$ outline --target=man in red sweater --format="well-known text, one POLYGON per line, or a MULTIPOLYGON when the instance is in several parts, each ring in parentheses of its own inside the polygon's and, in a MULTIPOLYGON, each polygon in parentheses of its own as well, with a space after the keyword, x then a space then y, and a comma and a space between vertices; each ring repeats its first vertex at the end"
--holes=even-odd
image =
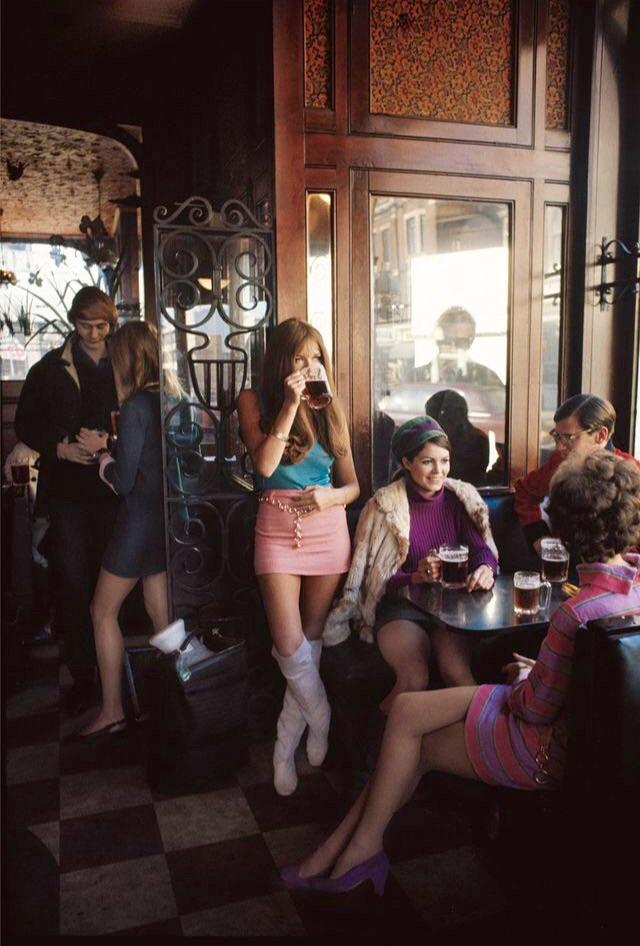
POLYGON ((515 483, 515 510, 529 543, 538 554, 540 538, 551 534, 543 510, 543 504, 548 494, 550 481, 557 467, 570 455, 585 455, 599 448, 611 449, 617 456, 633 460, 640 468, 640 463, 628 454, 614 447, 612 441, 616 418, 615 410, 609 401, 594 395, 578 394, 565 401, 554 414, 554 429, 550 432, 557 446, 548 462, 515 483))

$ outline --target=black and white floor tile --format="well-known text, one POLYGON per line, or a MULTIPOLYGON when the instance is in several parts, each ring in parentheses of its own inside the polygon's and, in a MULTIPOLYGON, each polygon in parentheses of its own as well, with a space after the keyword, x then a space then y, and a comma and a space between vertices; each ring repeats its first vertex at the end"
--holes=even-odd
POLYGON ((16 878, 11 920, 15 932, 71 936, 112 934, 186 936, 390 936, 409 929, 423 935, 438 931, 437 942, 475 942, 482 931, 495 943, 495 930, 509 930, 509 910, 504 881, 488 850, 474 845, 471 816, 463 804, 422 791, 393 821, 386 843, 392 867, 384 897, 379 900, 367 886, 340 898, 286 891, 278 869, 312 848, 346 808, 345 773, 333 768, 311 769, 300 751, 300 785, 292 797, 280 798, 271 783, 271 741, 251 745, 248 760, 237 774, 207 793, 165 798, 151 790, 145 778, 146 726, 134 726, 100 745, 87 746, 63 741, 83 720, 70 720, 60 711, 60 694, 69 681, 60 670, 57 647, 38 647, 31 655, 32 674, 26 686, 8 698, 5 718, 6 836, 5 869, 16 878))

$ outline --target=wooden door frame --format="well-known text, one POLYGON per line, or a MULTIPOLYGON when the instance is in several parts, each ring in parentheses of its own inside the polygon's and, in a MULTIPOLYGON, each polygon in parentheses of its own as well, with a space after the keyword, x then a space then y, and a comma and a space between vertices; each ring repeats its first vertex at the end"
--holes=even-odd
POLYGON ((532 181, 375 170, 352 169, 350 177, 352 254, 351 259, 351 334, 352 360, 352 381, 354 393, 352 411, 354 454, 362 495, 370 495, 372 480, 371 402, 372 358, 370 235, 370 198, 373 194, 488 200, 510 204, 512 217, 509 294, 508 379, 506 421, 508 432, 508 483, 526 474, 528 464, 537 452, 537 433, 540 421, 540 379, 539 362, 532 371, 530 344, 532 309, 531 222, 533 199, 532 181), (527 384, 515 384, 513 378, 526 378, 527 384))

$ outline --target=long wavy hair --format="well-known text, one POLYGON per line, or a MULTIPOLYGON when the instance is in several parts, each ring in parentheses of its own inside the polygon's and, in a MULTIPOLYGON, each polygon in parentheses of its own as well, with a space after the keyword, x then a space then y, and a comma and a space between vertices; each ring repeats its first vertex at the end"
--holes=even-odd
POLYGON ((271 430, 284 401, 283 380, 294 371, 294 357, 302 346, 310 342, 317 344, 333 397, 331 402, 324 410, 314 411, 301 401, 290 432, 290 439, 283 454, 283 463, 294 464, 301 461, 316 440, 333 456, 344 456, 348 448, 348 434, 346 420, 343 409, 335 393, 335 384, 330 359, 320 333, 308 323, 295 318, 290 318, 277 325, 272 332, 266 349, 259 389, 261 412, 261 428, 266 434, 271 430))
POLYGON ((159 359, 157 335, 156 330, 145 321, 129 321, 115 332, 109 343, 109 352, 113 366, 119 396, 121 400, 131 397, 143 389, 155 385, 159 385, 159 359))

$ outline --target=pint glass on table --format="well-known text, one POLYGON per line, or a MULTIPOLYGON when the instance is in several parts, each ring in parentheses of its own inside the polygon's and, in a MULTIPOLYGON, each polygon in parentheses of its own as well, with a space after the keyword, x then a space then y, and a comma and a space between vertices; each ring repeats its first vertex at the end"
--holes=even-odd
POLYGON ((513 581, 514 585, 514 612, 519 615, 529 615, 545 609, 549 603, 551 591, 551 584, 547 581, 542 579, 538 572, 519 571, 514 573, 513 581))
POLYGON ((468 574, 468 562, 469 554, 468 547, 464 545, 442 545, 438 550, 438 555, 441 565, 441 583, 444 588, 459 589, 466 587, 466 581, 468 574))
POLYGON ((545 580, 552 582, 564 582, 568 579, 569 559, 569 554, 562 542, 558 539, 546 537, 541 539, 540 544, 540 549, 542 576, 545 580))

